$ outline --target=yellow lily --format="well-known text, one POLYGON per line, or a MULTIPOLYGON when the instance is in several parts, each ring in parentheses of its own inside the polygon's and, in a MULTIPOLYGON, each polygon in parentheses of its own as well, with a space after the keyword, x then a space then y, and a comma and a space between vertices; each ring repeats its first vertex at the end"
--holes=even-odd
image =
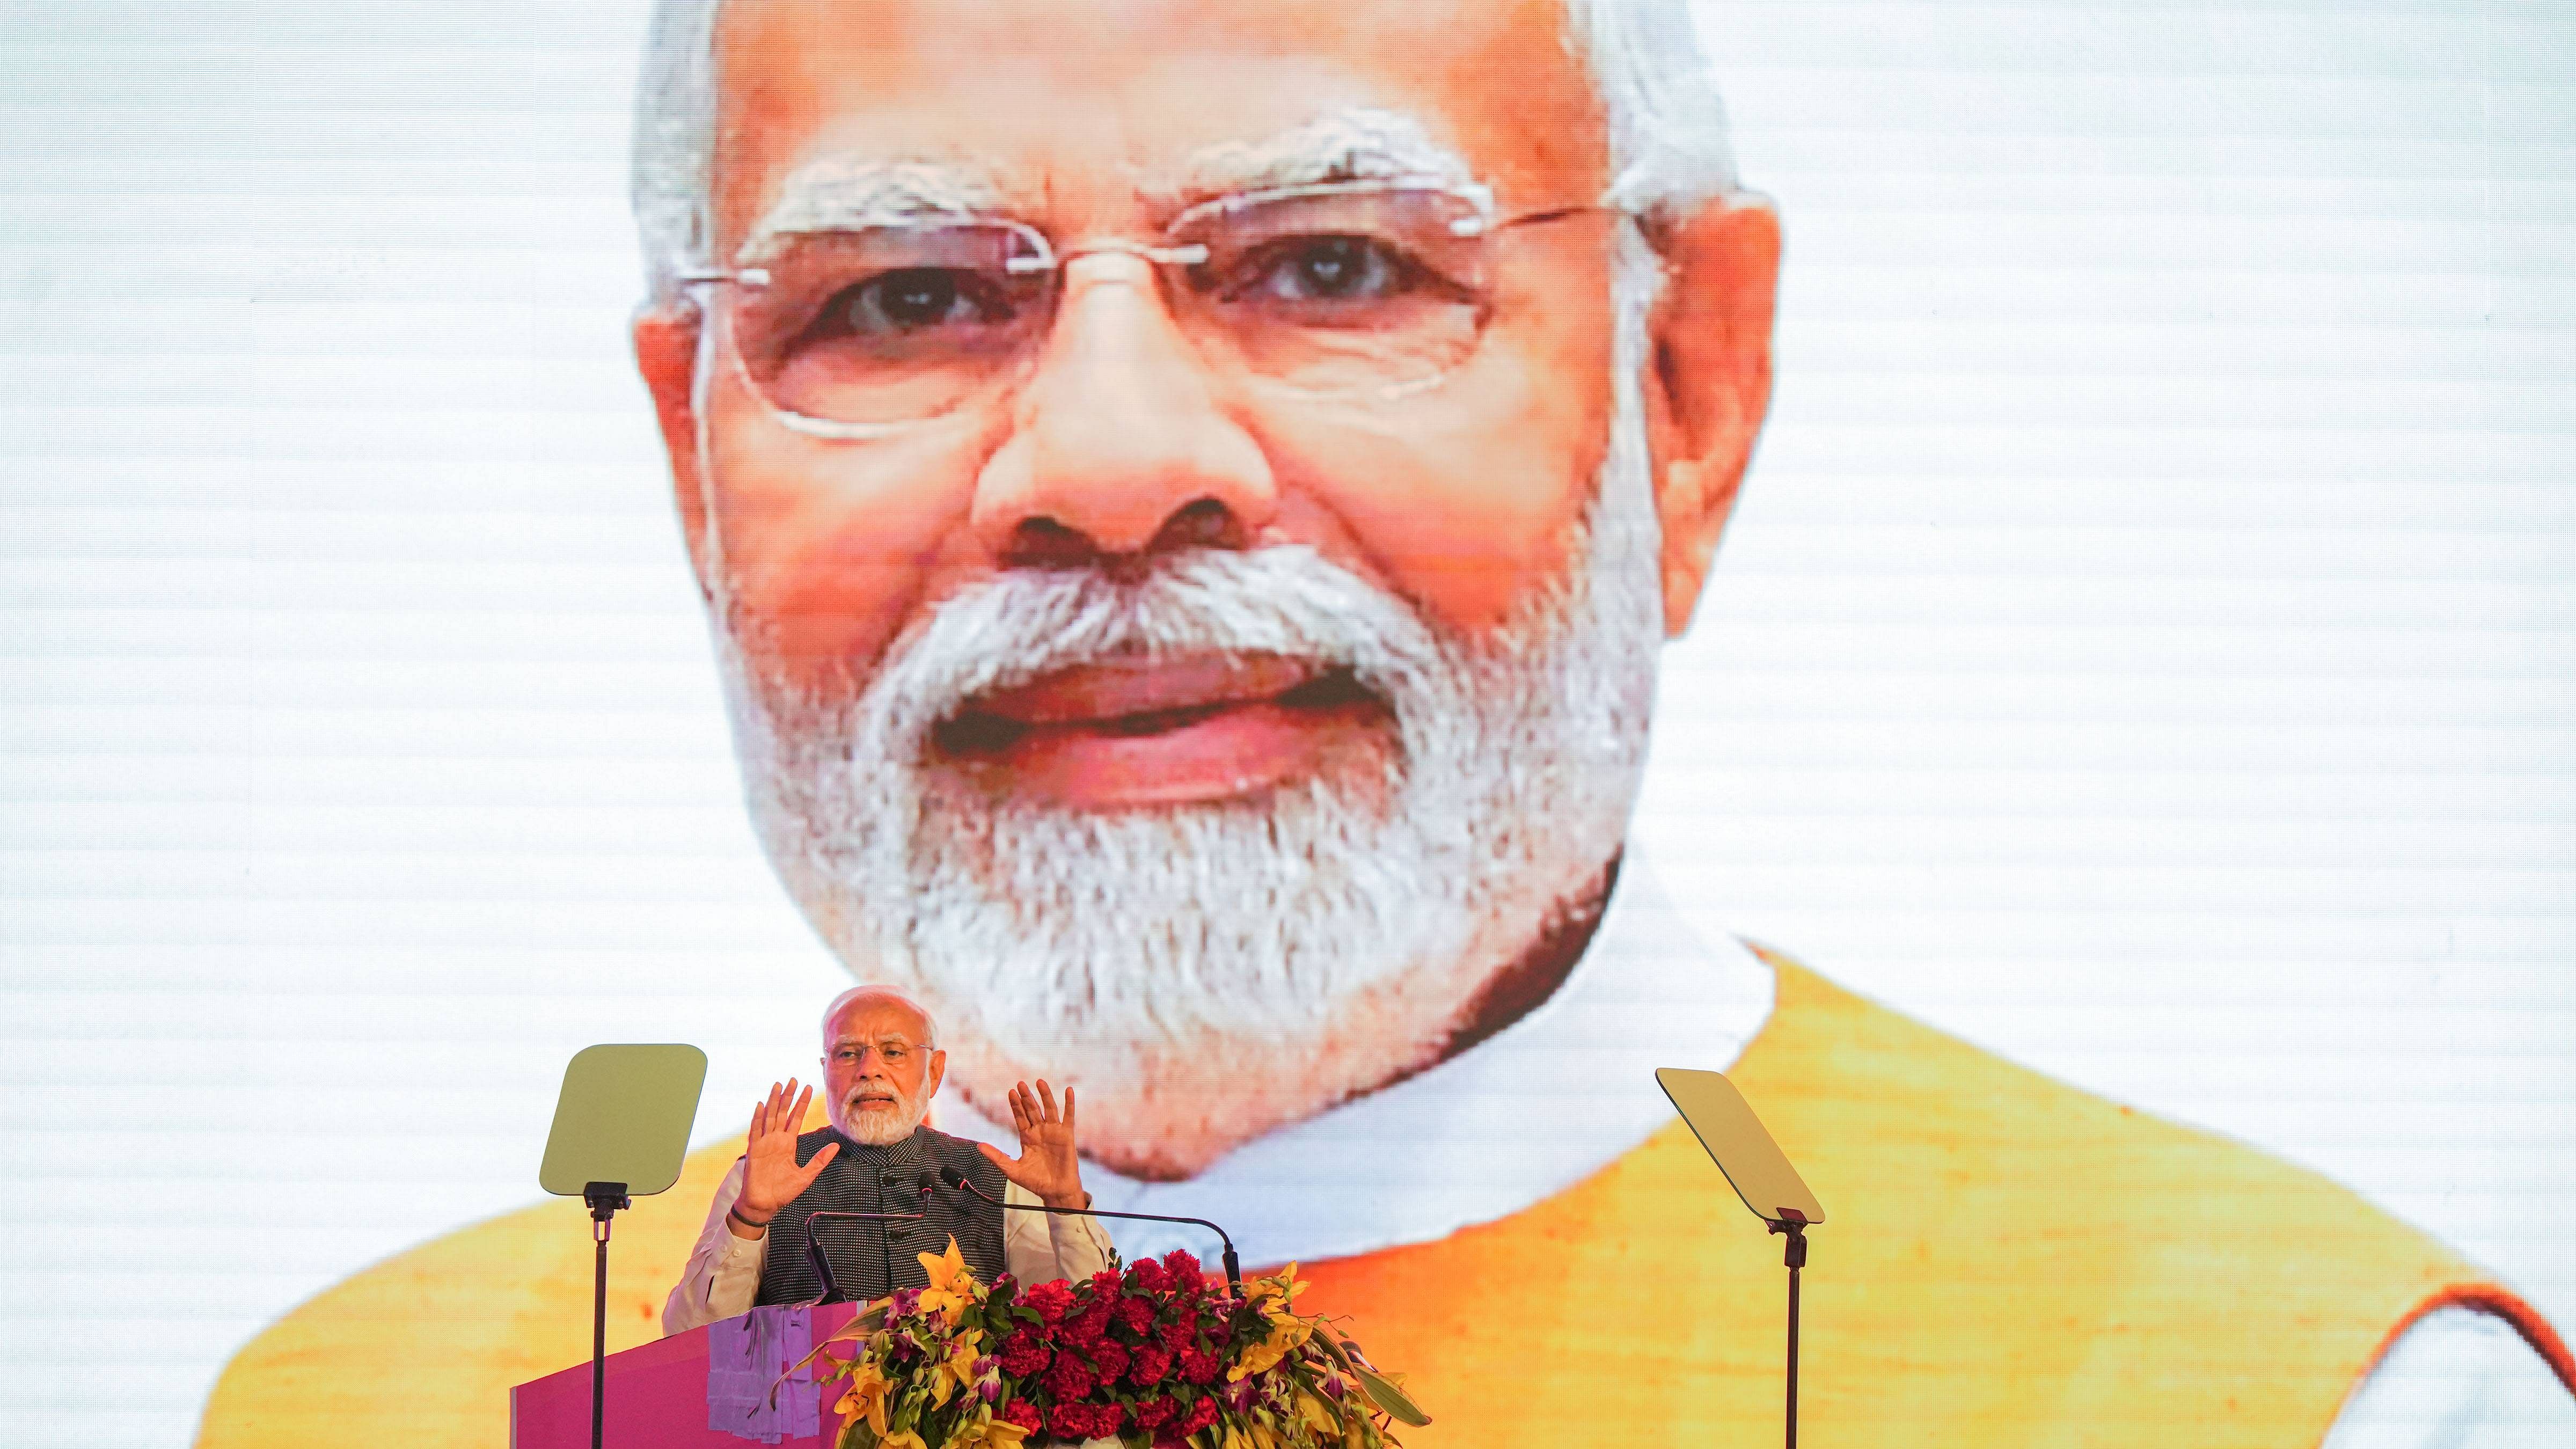
POLYGON ((1292 1262, 1276 1274, 1254 1280, 1246 1289, 1246 1299, 1252 1303, 1264 1305, 1264 1312, 1292 1311, 1294 1299, 1311 1285, 1295 1279, 1299 1264, 1292 1262), (1276 1298, 1276 1303, 1266 1302, 1276 1298))
POLYGON ((879 1449, 931 1449, 925 1441, 916 1431, 904 1430, 880 1438, 879 1449))
POLYGON ((881 1439, 887 1432, 887 1402, 893 1387, 874 1361, 861 1361, 853 1366, 845 1392, 835 1407, 834 1413, 854 1417, 864 1417, 881 1439))
POLYGON ((923 1252, 916 1255, 929 1277, 929 1284, 922 1292, 919 1302, 921 1311, 942 1313, 951 1324, 980 1291, 980 1286, 964 1263, 956 1241, 952 1234, 943 1254, 923 1252))
POLYGON ((1228 1382, 1238 1381, 1270 1369, 1312 1335, 1312 1326, 1304 1321, 1274 1314, 1268 1318, 1269 1332, 1264 1341, 1247 1349, 1241 1359, 1227 1371, 1228 1382))
POLYGON ((952 1390, 962 1392, 971 1389, 976 1381, 975 1364, 980 1355, 979 1345, 983 1335, 983 1329, 968 1330, 952 1340, 950 1356, 933 1367, 931 1382, 934 1405, 945 1405, 952 1390))
POLYGON ((979 1420, 959 1426, 943 1449, 1017 1449, 1029 1431, 1011 1422, 987 1416, 979 1420))

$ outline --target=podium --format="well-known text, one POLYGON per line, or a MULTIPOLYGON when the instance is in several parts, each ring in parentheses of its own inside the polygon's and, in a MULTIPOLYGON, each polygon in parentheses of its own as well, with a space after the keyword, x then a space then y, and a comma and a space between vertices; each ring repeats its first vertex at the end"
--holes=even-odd
MULTIPOLYGON (((830 1449, 839 1422, 824 1403, 815 1434, 767 1440, 709 1428, 710 1335, 724 1324, 700 1328, 606 1356, 605 1443, 617 1449, 741 1449, 770 1442, 782 1449, 830 1449)), ((590 1443, 591 1365, 582 1363, 511 1389, 511 1449, 587 1449, 590 1443)), ((821 1342, 846 1324, 862 1305, 838 1302, 809 1309, 812 1341, 821 1342)), ((778 1377, 787 1364, 768 1369, 762 1385, 778 1377)))

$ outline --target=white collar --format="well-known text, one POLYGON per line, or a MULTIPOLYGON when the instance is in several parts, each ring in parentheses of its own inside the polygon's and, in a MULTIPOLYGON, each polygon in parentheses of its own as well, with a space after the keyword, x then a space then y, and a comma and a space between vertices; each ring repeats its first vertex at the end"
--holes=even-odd
MULTIPOLYGON (((1083 1177, 1097 1208, 1207 1218, 1229 1229, 1247 1266, 1337 1258, 1446 1237, 1462 1227, 1504 1218, 1564 1191, 1624 1155, 1674 1117, 1651 1072, 1658 1066, 1727 1070, 1769 1018, 1775 993, 1771 968, 1732 937, 1716 950, 1689 929, 1632 846, 1598 930, 1580 962, 1550 999, 1490 1039, 1432 1069, 1245 1144, 1189 1181, 1149 1183, 1086 1161, 1083 1177)), ((1105 1220, 1115 1244, 1128 1259, 1185 1246, 1215 1266, 1212 1235, 1187 1226, 1105 1220)), ((940 1111, 942 1129, 1016 1151, 1014 1136, 958 1103, 940 1111)))

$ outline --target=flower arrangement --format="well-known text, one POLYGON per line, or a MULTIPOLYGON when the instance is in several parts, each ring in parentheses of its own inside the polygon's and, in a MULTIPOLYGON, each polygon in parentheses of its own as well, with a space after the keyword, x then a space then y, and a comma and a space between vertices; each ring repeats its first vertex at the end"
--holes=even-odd
POLYGON ((1295 1266, 1248 1284, 1239 1296, 1184 1251, 1111 1268, 1080 1282, 1055 1281, 1019 1288, 1007 1273, 987 1287, 966 1269, 953 1238, 944 1254, 921 1253, 930 1284, 874 1302, 807 1356, 823 1383, 843 1385, 835 1412, 846 1416, 837 1449, 1013 1449, 1061 1441, 1116 1439, 1129 1449, 1389 1449, 1392 1423, 1428 1424, 1394 1379, 1378 1372, 1326 1320, 1297 1314, 1295 1266))

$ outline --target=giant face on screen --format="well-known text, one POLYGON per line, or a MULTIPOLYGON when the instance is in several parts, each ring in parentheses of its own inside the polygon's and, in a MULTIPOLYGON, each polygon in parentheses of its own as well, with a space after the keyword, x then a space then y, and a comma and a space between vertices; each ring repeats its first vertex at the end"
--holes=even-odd
POLYGON ((1659 641, 1686 621, 1765 405, 1776 228, 1766 207, 1734 190, 1714 95, 1695 89, 1682 10, 1524 3, 734 3, 683 9, 646 97, 639 195, 657 293, 635 332, 718 646, 755 821, 789 891, 856 974, 917 992, 949 1026, 955 1086, 977 1103, 1038 1072, 1081 1085, 1092 1153, 1141 1176, 1185 1176, 1262 1132, 1423 1068, 1542 997, 1570 963, 1614 871, 1643 759, 1659 641))
MULTIPOLYGON (((1663 642, 1688 626, 1769 406, 1778 221, 1737 183, 1711 70, 1685 0, 656 0, 639 91, 634 198, 649 285, 632 334, 724 689, 749 814, 778 879, 851 978, 900 990, 938 1022, 932 1130, 1003 1139, 1012 1084, 1042 1077, 1081 1093, 1082 1186, 1107 1206, 1224 1222, 1252 1267, 1290 1261, 1438 1420, 1410 1445, 1767 1439, 1780 1414, 1780 1257, 1653 1085, 1662 1065, 1725 1071, 1824 1206, 1805 1319, 1811 1421, 1845 1444, 2428 1444, 2464 1425, 2570 1424, 2576 1357, 2498 1277, 2385 1209, 2439 1131, 2474 1115, 2499 1161, 2525 1164, 2563 1047, 2529 1045, 2424 1096, 2406 1070, 2459 1042, 2537 1043, 2550 1017, 2474 1039, 2401 1003, 2480 999, 2475 951, 2555 951, 2547 871, 2494 871, 2487 828, 2522 828, 2554 743, 2499 775, 2496 720, 2545 730, 2541 540, 2564 521, 2547 479, 2500 481, 2511 395, 2456 386, 2454 344, 2515 315, 2503 230, 2426 241, 2431 211, 2507 215, 2513 105, 2448 101, 2383 145, 2420 87, 2341 88, 2392 54, 2385 17, 2179 28, 2159 13, 1701 7, 1763 126, 1747 138, 1818 239, 1795 289, 1799 393, 1783 397, 1761 553, 1738 562, 1758 601, 1657 685, 1663 642), (2442 1126, 2389 1135, 2377 1204, 2257 1145, 2334 1145, 2316 1097, 2376 1081, 2442 1126), (2305 1136, 2124 1087, 2100 1059, 2156 1059, 2179 1082, 2280 1055, 2212 1093, 2294 1110, 2305 1136), (2059 1023, 2118 1017, 2089 1074, 1958 1005, 1979 993, 2059 1023), (2347 1021, 2370 1065, 2323 1073, 2292 1018, 2347 1021), (1765 726, 1673 708, 1713 678, 1765 726), (2453 617, 2457 559, 2482 567, 2475 628, 2453 617), (1775 931, 1860 991, 1729 930, 1775 931), (1907 1017, 1935 1000, 1998 1053, 1907 1017), (2379 810, 2428 832, 2346 843, 2379 810), (2374 996, 2402 956, 2424 996, 2374 996), (1667 750, 1634 824, 1651 727, 1667 750)), ((397 1403, 418 1443, 497 1444, 510 1387, 585 1353, 596 1240, 563 1203, 482 1220, 355 1273, 264 1331, 228 1367, 204 1416, 207 1445, 337 1444, 397 1403)), ((571 948, 651 934, 657 981, 566 973, 559 1028, 699 1034, 697 1007, 781 999, 728 960, 744 922, 685 890, 626 921, 629 903, 706 861, 633 871, 566 833, 554 889, 616 875, 631 893, 453 968, 460 1013, 571 948)), ((744 1138, 717 1139, 621 1223, 607 1326, 640 1342, 720 1250, 744 1138)), ((256 733, 344 748, 290 690, 256 733)), ((597 649, 597 619, 574 615, 533 658, 597 649)), ((304 397, 320 369, 237 368, 304 397)), ((451 956, 432 911, 402 960, 451 956)), ((320 893, 358 878, 294 845, 320 893)))

